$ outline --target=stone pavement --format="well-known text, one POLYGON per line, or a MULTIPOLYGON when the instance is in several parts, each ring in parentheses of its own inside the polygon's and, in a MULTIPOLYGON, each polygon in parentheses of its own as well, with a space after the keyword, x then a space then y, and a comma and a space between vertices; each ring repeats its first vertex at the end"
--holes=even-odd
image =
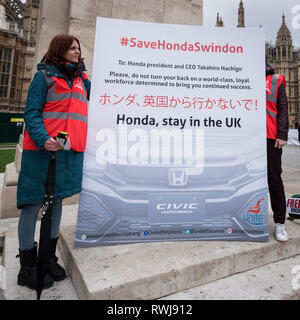
POLYGON ((289 194, 300 194, 300 146, 285 146, 284 149, 282 159, 282 166, 283 170, 282 174, 282 178, 284 182, 285 192, 289 194))
MULTIPOLYGON (((0 287, 0 299, 17 300, 35 300, 36 296, 35 291, 17 285, 16 280, 20 268, 19 261, 16 257, 18 253, 18 241, 17 234, 18 218, 12 218, 8 219, 0 219, 0 241, 0 245, 4 243, 4 251, 2 257, 0 253, 0 266, 5 266, 5 290, 1 290, 1 284, 0 287)), ((78 298, 70 278, 68 278, 62 282, 55 283, 53 287, 43 291, 42 295, 42 299, 47 300, 77 300, 78 298)), ((0 172, 0 205, 1 207, 2 193, 2 187, 4 178, 4 174, 0 172)), ((40 223, 38 220, 36 230, 36 240, 38 240, 39 234, 40 223)), ((58 250, 57 255, 62 265, 64 265, 60 254, 58 250)))
MULTIPOLYGON (((69 276, 66 280, 54 284, 52 288, 43 291, 42 300, 53 300, 102 299, 107 300, 118 299, 173 299, 177 300, 196 299, 298 299, 300 295, 300 283, 296 281, 296 287, 293 287, 293 267, 300 266, 300 222, 287 221, 287 228, 290 238, 289 242, 279 243, 274 239, 273 233, 274 225, 270 219, 270 241, 265 243, 218 241, 195 241, 177 242, 143 243, 106 247, 74 248, 74 241, 77 205, 64 206, 60 234, 59 249, 60 253, 59 258, 61 264, 67 269, 69 276)), ((10 218, 1 223, 0 236, 5 234, 5 242, 4 263, 6 270, 6 288, 4 292, 4 299, 15 300, 21 299, 32 300, 36 298, 34 291, 17 285, 16 279, 19 268, 18 261, 15 257, 18 247, 17 236, 17 218, 10 218)), ((36 238, 38 239, 38 224, 36 238)))
MULTIPOLYGON (((74 248, 74 239, 78 205, 64 205, 59 242, 60 262, 67 269, 69 276, 66 280, 54 284, 52 288, 43 291, 42 300, 87 299, 159 299, 163 300, 174 299, 221 299, 264 299, 268 300, 277 299, 300 299, 300 293, 299 270, 297 275, 292 272, 300 268, 300 220, 291 221, 287 220, 286 224, 290 239, 287 243, 280 243, 275 240, 273 235, 274 227, 271 212, 269 217, 270 239, 267 243, 218 241, 196 241, 174 242, 142 243, 104 247, 80 248, 74 248)), ((26 288, 17 286, 16 279, 19 266, 15 256, 18 252, 17 229, 17 218, 0 220, 0 238, 5 236, 4 257, 2 261, 6 271, 6 288, 3 293, 5 299, 35 299, 35 292, 26 288)), ((289 146, 287 151, 293 153, 293 158, 283 159, 283 175, 287 196, 300 192, 300 161, 298 161, 300 150, 289 146)), ((38 225, 36 239, 38 239, 38 225)))
MULTIPOLYGON (((17 232, 18 218, 10 218, 0 222, 0 237, 5 235, 4 251, 3 255, 4 259, 3 264, 5 267, 5 276, 6 274, 5 288, 3 294, 3 298, 9 300, 36 300, 36 295, 35 291, 24 287, 18 286, 16 282, 17 276, 20 268, 19 259, 15 257, 18 253, 18 245, 17 232)), ((69 276, 66 280, 54 283, 54 286, 46 290, 43 290, 41 300, 78 300, 76 292, 69 276)), ((36 241, 39 239, 39 233, 40 223, 38 220, 37 225, 36 241)), ((62 266, 64 266, 63 261, 59 252, 56 253, 62 266)))
MULTIPOLYGON (((300 257, 300 224, 287 220, 287 228, 289 232, 290 240, 285 243, 278 243, 274 238, 273 233, 274 225, 270 218, 270 241, 266 243, 215 241, 196 241, 176 242, 142 243, 126 245, 118 245, 110 247, 80 248, 74 248, 76 206, 65 206, 61 232, 63 239, 61 246, 62 255, 65 259, 65 263, 80 299, 157 299, 192 288, 197 287, 225 278, 296 256, 300 257)), ((290 288, 289 296, 292 297, 298 293, 292 289, 290 280, 286 283, 290 288)), ((262 293, 258 291, 256 299, 260 298, 262 293)), ((291 268, 286 272, 291 275, 291 268)), ((282 277, 278 274, 278 280, 282 277)), ((267 286, 271 287, 272 283, 267 286)))
POLYGON ((300 290, 292 289, 300 285, 294 274, 292 272, 294 266, 300 266, 300 255, 281 260, 270 264, 228 277, 217 280, 201 286, 195 287, 160 299, 163 300, 241 300, 300 300, 300 290))

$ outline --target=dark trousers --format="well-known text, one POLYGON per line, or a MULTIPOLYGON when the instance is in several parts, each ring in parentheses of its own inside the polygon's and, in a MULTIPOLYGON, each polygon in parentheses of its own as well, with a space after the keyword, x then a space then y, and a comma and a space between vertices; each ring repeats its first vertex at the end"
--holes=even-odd
POLYGON ((275 140, 271 139, 267 139, 267 154, 268 176, 268 182, 271 204, 273 214, 274 222, 284 224, 286 215, 286 204, 285 193, 283 183, 281 177, 282 170, 281 163, 282 149, 274 148, 275 140))

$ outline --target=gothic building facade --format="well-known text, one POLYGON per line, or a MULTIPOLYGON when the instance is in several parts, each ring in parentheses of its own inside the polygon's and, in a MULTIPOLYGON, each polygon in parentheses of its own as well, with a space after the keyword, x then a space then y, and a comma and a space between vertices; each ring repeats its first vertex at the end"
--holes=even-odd
MULTIPOLYGON (((286 79, 286 88, 289 104, 289 124, 291 128, 297 128, 300 123, 300 52, 300 48, 294 48, 293 45, 291 33, 286 24, 285 17, 283 14, 281 25, 278 31, 275 46, 270 43, 266 43, 266 61, 276 68, 276 73, 283 74, 286 79)), ((245 27, 245 12, 242 0, 241 0, 239 5, 238 14, 238 23, 237 27, 245 27)), ((216 27, 223 27, 224 24, 218 13, 216 27)))
POLYGON ((285 20, 285 16, 283 14, 281 26, 277 34, 276 42, 275 46, 269 43, 266 44, 266 58, 269 63, 270 64, 276 67, 276 72, 285 75, 287 85, 286 89, 289 102, 289 123, 291 128, 297 128, 300 123, 300 110, 299 106, 300 96, 300 49, 294 49, 292 41, 291 33, 286 24, 285 20))
POLYGON ((35 50, 36 44, 35 37, 37 30, 37 23, 39 8, 39 0, 27 0, 25 4, 19 0, 0 0, 0 112, 19 113, 24 112, 24 109, 27 93, 31 79, 33 62, 35 54, 35 50))
POLYGON ((238 23, 237 27, 245 27, 245 17, 244 8, 242 0, 241 0, 239 5, 238 14, 238 23))
MULTIPOLYGON (((240 0, 238 11, 238 23, 237 27, 245 27, 245 15, 244 6, 242 0, 240 0)), ((222 18, 218 12, 217 14, 216 27, 224 27, 224 23, 222 19, 222 18)))

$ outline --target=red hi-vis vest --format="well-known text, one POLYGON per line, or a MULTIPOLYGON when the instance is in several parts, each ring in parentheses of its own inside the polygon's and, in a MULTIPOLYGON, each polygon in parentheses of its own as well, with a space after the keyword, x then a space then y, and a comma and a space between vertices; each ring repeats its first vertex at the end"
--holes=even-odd
POLYGON ((278 130, 277 123, 277 104, 278 88, 283 82, 285 87, 286 85, 285 79, 283 75, 273 74, 275 75, 268 75, 266 78, 266 102, 267 124, 267 138, 272 139, 276 139, 278 130))
MULTIPOLYGON (((54 137, 60 132, 66 132, 69 134, 72 150, 80 152, 84 152, 86 144, 87 132, 88 108, 87 91, 81 78, 82 77, 77 77, 74 81, 72 89, 71 90, 66 81, 62 78, 48 76, 46 71, 42 70, 44 76, 48 87, 46 102, 43 108, 43 121, 49 136, 54 137)), ((24 137, 23 148, 25 150, 38 150, 26 129, 24 137)))

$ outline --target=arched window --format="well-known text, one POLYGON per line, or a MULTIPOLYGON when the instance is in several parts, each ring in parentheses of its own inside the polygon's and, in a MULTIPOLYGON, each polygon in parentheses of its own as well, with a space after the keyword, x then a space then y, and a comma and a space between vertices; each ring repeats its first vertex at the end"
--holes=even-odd
POLYGON ((0 47, 0 99, 7 99, 8 97, 9 82, 11 67, 12 50, 13 49, 9 48, 0 47))
POLYGON ((277 47, 277 60, 281 60, 281 54, 280 49, 281 48, 277 47))
POLYGON ((14 57, 14 59, 12 67, 13 68, 12 72, 12 76, 10 92, 10 99, 15 100, 19 98, 19 93, 20 93, 17 87, 17 75, 19 56, 19 52, 16 51, 14 57))
POLYGON ((282 47, 282 57, 283 59, 286 58, 286 47, 284 47, 286 46, 282 47))
POLYGON ((21 98, 21 94, 20 81, 18 73, 18 69, 20 61, 20 52, 12 48, 0 46, 0 100, 15 101, 19 101, 21 98))

